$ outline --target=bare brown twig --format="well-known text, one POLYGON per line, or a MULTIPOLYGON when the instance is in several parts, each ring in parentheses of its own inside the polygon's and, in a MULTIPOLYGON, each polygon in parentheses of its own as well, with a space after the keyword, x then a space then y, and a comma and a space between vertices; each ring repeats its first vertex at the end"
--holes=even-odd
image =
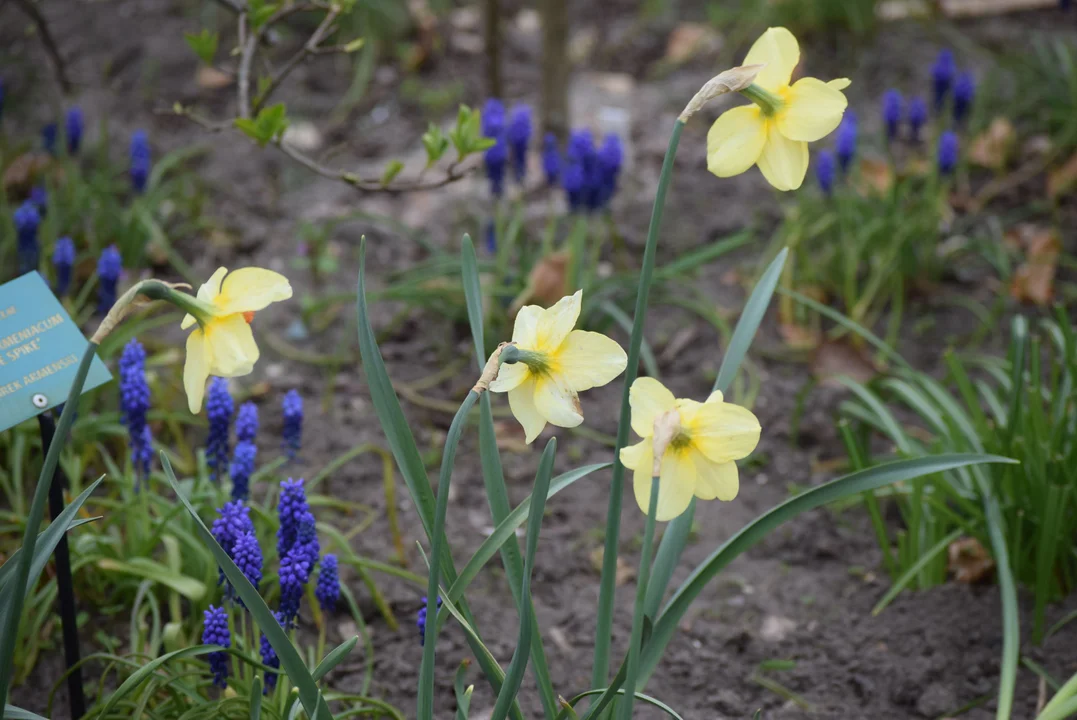
POLYGON ((322 41, 330 32, 332 26, 339 15, 339 9, 335 8, 330 10, 314 32, 304 45, 302 49, 289 58, 273 76, 269 84, 255 101, 252 112, 256 113, 268 100, 287 76, 304 60, 318 49, 322 41))
POLYGON ((72 85, 66 73, 65 65, 50 30, 46 20, 39 10, 31 0, 13 0, 28 17, 34 22, 41 37, 42 42, 52 62, 57 79, 64 93, 71 93, 72 85))

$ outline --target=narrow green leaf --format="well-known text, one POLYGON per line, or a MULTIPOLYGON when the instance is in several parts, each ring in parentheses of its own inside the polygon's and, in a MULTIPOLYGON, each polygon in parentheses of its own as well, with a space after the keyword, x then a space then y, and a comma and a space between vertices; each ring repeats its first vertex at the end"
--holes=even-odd
POLYGON ((197 645, 170 652, 153 659, 139 666, 118 688, 108 695, 107 701, 97 716, 102 718, 109 717, 109 711, 113 708, 129 694, 137 688, 163 665, 173 660, 202 656, 220 649, 214 645, 197 645))
POLYGON ((330 720, 332 716, 324 699, 304 661, 258 592, 217 542, 188 499, 180 490, 167 455, 162 451, 160 459, 166 478, 179 499, 194 521, 195 529, 214 556, 220 568, 279 657, 282 668, 298 691, 300 700, 308 716, 316 720, 330 720))
POLYGON ((255 675, 251 682, 250 695, 250 720, 260 720, 263 697, 263 681, 261 675, 255 675))
POLYGON ((766 269, 755 286, 745 305, 731 338, 712 390, 727 392, 753 341, 759 326, 765 315, 782 272, 788 253, 788 248, 783 248, 766 269))
POLYGON ((207 65, 212 65, 214 57, 218 47, 219 40, 217 32, 210 32, 207 28, 203 28, 198 34, 190 33, 184 33, 184 38, 191 49, 202 62, 207 65))
POLYGON ((153 581, 174 590, 193 602, 200 602, 205 595, 207 589, 204 583, 188 576, 175 573, 165 565, 144 557, 127 562, 110 558, 102 558, 97 561, 98 568, 103 571, 129 575, 153 581))
POLYGON ((461 272, 469 323, 475 346, 477 364, 479 369, 483 369, 485 362, 484 324, 485 316, 482 306, 481 284, 479 275, 477 259, 473 242, 469 234, 464 233, 462 240, 461 263, 461 272))
POLYGON ((835 501, 897 482, 983 463, 1015 463, 1010 459, 992 455, 970 454, 951 454, 896 461, 852 473, 793 497, 752 521, 717 549, 694 570, 669 601, 655 624, 653 635, 644 648, 641 678, 649 678, 690 605, 712 579, 735 558, 749 549, 766 537, 784 522, 807 511, 835 501))
POLYGON ((923 553, 916 562, 909 566, 901 576, 895 580, 890 588, 872 609, 872 615, 877 615, 881 613, 913 579, 941 553, 945 551, 950 545, 962 535, 960 527, 944 537, 934 546, 923 553))
POLYGON ((48 720, 34 713, 6 703, 4 710, 3 717, 7 720, 48 720))
MULTIPOLYGON (((645 694, 638 692, 634 694, 635 699, 658 708, 664 712, 675 720, 683 720, 683 718, 666 704, 655 698, 645 694)), ((590 690, 573 697, 568 703, 573 706, 586 697, 602 694, 609 689, 602 689, 590 690)), ((623 696, 624 690, 616 690, 616 695, 623 696)))
POLYGON ((358 634, 340 644, 329 653, 319 662, 312 675, 315 681, 320 681, 327 674, 343 661, 351 652, 357 644, 359 640, 358 634))
POLYGON ((551 438, 547 444, 539 463, 533 494, 537 497, 536 506, 529 516, 525 547, 524 567, 520 593, 519 633, 516 647, 506 675, 506 679, 496 700, 490 720, 505 720, 511 703, 515 699, 523 680, 527 665, 535 617, 531 609, 531 580, 546 500, 550 485, 557 444, 556 438, 551 438))
POLYGON ((467 670, 470 665, 470 660, 465 659, 458 668, 454 678, 454 692, 457 703, 457 707, 456 720, 468 720, 471 697, 474 689, 474 685, 465 686, 467 670))

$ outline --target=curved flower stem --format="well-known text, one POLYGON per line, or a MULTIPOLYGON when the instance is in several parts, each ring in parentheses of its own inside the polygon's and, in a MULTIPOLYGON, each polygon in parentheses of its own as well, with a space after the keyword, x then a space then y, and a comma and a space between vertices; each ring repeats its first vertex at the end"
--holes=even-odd
POLYGON ((618 709, 623 720, 632 720, 632 715, 638 674, 641 649, 643 622, 649 576, 652 564, 652 548, 655 529, 659 489, 659 478, 656 474, 652 479, 648 513, 645 528, 638 575, 633 618, 628 654, 626 678, 624 688, 624 696, 618 709))
POLYGON ((483 391, 477 388, 470 391, 454 417, 446 436, 437 491, 427 591, 427 620, 424 633, 424 644, 419 679, 417 716, 419 720, 433 720, 434 669, 436 638, 438 626, 437 617, 437 602, 441 571, 442 543, 445 536, 445 525, 452 470, 458 444, 467 415, 483 391))
POLYGON ((643 328, 654 271, 656 250, 666 194, 670 183, 676 152, 685 123, 683 119, 678 119, 673 128, 660 175, 645 247, 626 367, 608 508, 600 588, 592 679, 591 687, 605 687, 608 683, 610 644, 615 595, 615 586, 625 468, 619 459, 620 451, 627 443, 630 426, 629 390, 637 375, 643 335, 643 328))

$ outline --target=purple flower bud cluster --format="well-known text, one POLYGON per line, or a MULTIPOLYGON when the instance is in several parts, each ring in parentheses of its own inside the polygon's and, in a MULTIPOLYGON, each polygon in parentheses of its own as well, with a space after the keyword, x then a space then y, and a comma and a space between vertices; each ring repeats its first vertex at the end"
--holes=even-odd
POLYGON ((543 171, 547 187, 555 187, 560 177, 561 169, 561 158, 556 136, 552 133, 547 133, 544 138, 543 142, 542 161, 543 171))
POLYGON ((130 142, 130 159, 129 174, 133 189, 138 193, 143 193, 146 189, 151 167, 151 152, 146 131, 138 130, 132 134, 130 142))
POLYGON ((492 98, 486 101, 481 116, 481 130, 484 137, 495 140, 495 144, 486 150, 484 156, 484 163, 491 193, 495 197, 502 197, 504 190, 504 178, 508 157, 508 144, 505 134, 505 127, 506 121, 504 104, 499 100, 492 98))
POLYGON ((137 339, 132 339, 123 349, 119 362, 119 374, 121 419, 128 431, 131 462, 139 482, 148 476, 152 457, 152 432, 147 423, 147 415, 150 405, 150 390, 145 375, 146 352, 137 339))
POLYGON ((217 482, 221 473, 227 469, 230 446, 230 432, 234 409, 234 401, 228 390, 228 380, 214 377, 209 386, 206 399, 206 411, 209 424, 205 452, 207 465, 212 479, 217 482))
POLYGON ((56 155, 56 147, 58 132, 58 127, 56 123, 47 123, 42 129, 42 145, 44 149, 49 155, 56 155))
POLYGON ((303 591, 318 563, 320 548, 316 533, 315 519, 310 510, 303 479, 293 480, 282 481, 278 509, 279 527, 277 537, 277 550, 280 561, 281 615, 286 625, 293 623, 298 615, 303 591))
POLYGON ((113 245, 104 249, 99 258, 97 266, 98 280, 98 314, 103 315, 107 314, 117 300, 117 285, 123 269, 122 264, 122 258, 118 249, 113 245))
POLYGON ((601 147, 596 149, 592 132, 586 128, 572 132, 568 143, 562 179, 570 211, 594 211, 606 208, 615 193, 624 158, 622 142, 618 136, 610 134, 606 136, 601 147))
POLYGON ((518 105, 513 111, 507 129, 507 140, 510 152, 510 157, 516 182, 522 185, 526 174, 527 152, 532 132, 532 117, 531 108, 526 105, 518 105))
POLYGON ((293 460, 297 457, 301 444, 304 412, 303 407, 303 401, 297 390, 291 389, 285 396, 282 402, 283 426, 282 432, 285 452, 289 459, 293 460))
MULTIPOLYGON (((275 669, 279 669, 280 665, 279 657, 263 632, 260 639, 260 651, 262 662, 266 665, 275 669)), ((263 693, 265 694, 276 687, 278 679, 278 673, 270 673, 266 672, 264 676, 264 682, 263 693)), ((283 621, 280 612, 275 612, 274 617, 278 623, 283 627, 283 621)))
MULTIPOLYGON (((262 579, 263 559, 262 551, 255 534, 251 529, 236 538, 232 550, 231 557, 233 561, 246 578, 257 590, 262 579)), ((236 599, 242 606, 242 600, 236 599)))
MULTIPOLYGON (((254 535, 256 530, 250 517, 250 508, 242 501, 230 501, 217 510, 219 517, 215 519, 211 527, 211 533, 216 541, 227 554, 236 562, 236 545, 239 539, 249 534, 254 535)), ((235 592, 229 584, 226 588, 226 595, 233 597, 235 592)), ((220 567, 218 583, 223 584, 226 579, 220 567)), ((259 581, 260 579, 261 564, 259 561, 259 581)))
POLYGON ((325 554, 321 560, 315 595, 323 611, 329 612, 335 609, 340 597, 340 589, 337 557, 333 554, 325 554))
POLYGON ((257 406, 252 402, 245 402, 239 409, 235 425, 237 440, 229 471, 232 482, 232 500, 248 499, 250 491, 250 478, 254 471, 257 452, 257 447, 254 441, 258 431, 258 417, 257 406))
POLYGON ((37 269, 39 261, 38 229, 41 222, 41 216, 37 207, 31 200, 26 200, 14 213, 13 218, 17 236, 18 264, 20 275, 37 269))
POLYGON ((837 130, 836 144, 836 154, 839 166, 843 173, 848 172, 857 150, 858 128, 858 120, 856 114, 849 109, 845 114, 837 130))
MULTIPOLYGON (((425 637, 427 618, 427 610, 428 600, 427 596, 423 596, 421 600, 422 604, 417 614, 416 623, 419 635, 421 645, 425 645, 425 637)), ((436 600, 437 610, 441 608, 443 603, 442 599, 439 595, 436 600)))
POLYGON ((957 135, 952 131, 944 131, 939 138, 937 152, 937 163, 940 174, 945 175, 951 174, 957 166, 959 155, 959 141, 957 135))
POLYGON ((65 130, 68 152, 71 156, 77 154, 81 146, 84 129, 84 120, 82 111, 77 105, 68 110, 65 120, 65 130))
MULTIPOLYGON (((208 645, 216 645, 226 649, 231 647, 229 626, 227 614, 223 607, 215 607, 211 604, 208 609, 204 611, 204 627, 202 637, 202 643, 208 645)), ((229 674, 228 663, 228 654, 222 651, 208 653, 207 658, 213 678, 213 684, 222 689, 227 688, 227 679, 229 674)))
POLYGON ((52 258, 53 265, 56 277, 55 292, 59 297, 66 294, 70 286, 73 268, 76 257, 76 252, 73 240, 66 236, 58 239, 54 247, 52 258))
POLYGON ((40 216, 43 218, 47 215, 48 197, 48 191, 44 186, 38 185, 32 188, 30 192, 29 200, 36 208, 40 216))
POLYGON ((815 160, 815 171, 817 180, 821 189, 825 195, 830 196, 833 191, 833 187, 835 176, 836 163, 834 154, 831 150, 823 149, 817 154, 815 160))

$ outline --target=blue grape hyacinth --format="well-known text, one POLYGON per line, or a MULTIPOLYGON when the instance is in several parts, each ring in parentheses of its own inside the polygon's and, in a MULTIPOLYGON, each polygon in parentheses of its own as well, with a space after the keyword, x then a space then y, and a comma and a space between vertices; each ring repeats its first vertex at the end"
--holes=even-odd
POLYGON ((526 105, 521 105, 514 108, 507 129, 507 138, 511 161, 516 181, 522 184, 526 174, 527 152, 532 132, 532 112, 530 107, 526 105))
POLYGON ((31 200, 26 200, 14 213, 13 217, 17 238, 19 275, 24 274, 37 269, 39 262, 38 230, 41 220, 40 212, 31 200))
POLYGON ((73 266, 76 258, 76 252, 73 240, 66 236, 58 239, 54 247, 52 258, 53 265, 56 277, 55 291, 56 295, 61 297, 67 293, 71 283, 73 266))
MULTIPOLYGON (((423 596, 421 601, 422 605, 417 613, 416 622, 421 645, 425 645, 425 635, 427 619, 427 608, 428 600, 427 596, 423 596)), ((443 603, 442 599, 439 595, 436 600, 436 604, 437 610, 441 608, 443 603)))
POLYGON ((296 541, 292 548, 301 548, 306 555, 311 572, 318 564, 321 550, 319 541, 316 532, 316 522, 312 513, 308 511, 300 518, 296 541))
POLYGON ((846 112, 837 130, 836 143, 836 154, 842 173, 848 172, 857 149, 858 123, 856 115, 851 110, 846 112))
POLYGON ((147 423, 147 415, 150 405, 151 394, 145 375, 146 352, 137 339, 131 339, 123 349, 119 362, 119 374, 121 419, 128 431, 131 462, 139 481, 148 476, 152 457, 152 434, 147 423))
POLYGON ((508 159, 508 144, 506 138, 506 113, 503 103, 499 100, 492 98, 486 101, 481 116, 481 131, 483 136, 494 140, 495 144, 486 150, 484 154, 484 162, 487 175, 490 184, 491 194, 495 197, 500 197, 504 190, 504 177, 508 159))
POLYGON ((133 189, 138 193, 143 193, 146 189, 151 167, 151 152, 147 133, 143 130, 137 130, 132 134, 130 142, 130 160, 129 173, 133 189))
POLYGON ((58 127, 56 123, 47 123, 42 129, 42 144, 45 151, 51 155, 55 155, 58 132, 58 127))
POLYGON ((236 416, 235 429, 237 441, 245 441, 252 442, 255 440, 259 427, 259 419, 257 406, 254 402, 248 401, 241 405, 236 416))
POLYGON ((966 71, 959 74, 954 85, 954 102, 953 109, 955 122, 961 124, 967 117, 972 106, 975 94, 975 79, 971 72, 966 71))
POLYGON ((934 96, 934 104, 936 111, 941 111, 953 83, 956 67, 953 53, 948 49, 941 49, 932 68, 932 80, 934 96))
POLYGON ((305 493, 304 480, 301 478, 296 480, 290 479, 281 482, 277 510, 279 525, 277 536, 277 552, 279 558, 283 558, 296 543, 299 536, 300 525, 305 516, 310 515, 310 507, 305 493))
POLYGON ((820 187, 824 194, 828 196, 832 195, 835 176, 836 164, 834 153, 829 150, 825 149, 818 152, 815 159, 815 174, 820 187))
POLYGON ((235 541, 231 555, 233 561, 246 578, 257 590, 262 579, 263 559, 261 548, 254 532, 249 530, 238 537, 235 541))
MULTIPOLYGON (((235 561, 235 546, 238 539, 248 533, 254 533, 255 529, 250 516, 250 508, 242 501, 231 501, 218 508, 218 516, 213 522, 211 528, 211 534, 224 551, 235 561)), ((223 571, 219 567, 218 584, 222 584, 226 581, 223 571)), ((226 591, 231 593, 230 585, 226 591)))
POLYGON ((295 460, 301 447, 303 419, 304 415, 303 401, 297 390, 291 389, 285 396, 282 402, 283 426, 282 431, 285 453, 290 460, 295 460))
POLYGON ((595 186, 591 191, 592 203, 592 209, 601 209, 607 207, 615 194, 620 173, 623 166, 624 156, 623 146, 619 137, 613 134, 606 134, 602 145, 597 152, 596 164, 595 186))
MULTIPOLYGON (((211 604, 208 609, 204 611, 204 627, 202 637, 202 643, 208 645, 216 645, 226 649, 231 647, 229 626, 227 614, 223 607, 215 607, 211 604)), ((213 684, 222 689, 227 688, 227 680, 229 673, 228 654, 222 651, 214 651, 206 655, 213 678, 213 684)))
POLYGON ((231 496, 233 500, 245 500, 249 498, 250 492, 250 479, 254 472, 257 452, 256 444, 247 440, 241 440, 236 443, 232 461, 229 467, 229 472, 232 483, 231 496))
MULTIPOLYGON (((263 631, 260 640, 260 653, 263 664, 275 669, 280 669, 280 659, 263 631)), ((264 675, 264 681, 263 694, 267 693, 276 687, 278 679, 278 673, 272 673, 266 672, 264 675)), ((280 612, 274 612, 273 615, 279 625, 284 626, 280 612)))
POLYGON ((38 185, 32 188, 30 192, 29 200, 37 209, 42 218, 46 217, 48 202, 48 191, 44 186, 38 185))
POLYGON ((340 597, 340 587, 337 557, 333 554, 325 554, 321 560, 315 595, 323 612, 330 612, 335 609, 340 597))
POLYGON ((279 571, 280 593, 280 611, 284 626, 289 627, 293 625, 299 613, 300 605, 304 589, 309 579, 312 568, 308 554, 303 546, 296 544, 281 558, 279 571))
POLYGON ((908 110, 908 120, 910 128, 910 136, 913 141, 920 141, 921 131, 927 120, 928 114, 927 102, 921 97, 917 96, 910 99, 908 110))
POLYGON ((561 157, 556 136, 552 133, 547 133, 544 138, 543 145, 542 158, 543 172, 547 186, 552 187, 556 185, 559 179, 561 171, 561 157))
POLYGON ((597 155, 592 134, 589 129, 576 130, 570 135, 566 155, 566 166, 562 182, 566 193, 570 210, 577 211, 586 209, 592 206, 592 197, 597 178, 597 155))
POLYGON ((945 131, 939 137, 937 153, 937 160, 939 173, 943 175, 948 175, 952 173, 956 167, 959 155, 959 141, 957 135, 951 131, 945 131))
POLYGON ((882 114, 886 131, 887 140, 891 142, 897 138, 898 132, 902 118, 904 102, 901 93, 895 89, 889 89, 884 93, 882 114))
POLYGON ((207 391, 206 410, 209 425, 205 453, 212 480, 217 481, 228 466, 231 426, 234 410, 234 401, 228 390, 228 381, 223 378, 213 378, 207 391))
POLYGON ((98 302, 97 309, 99 314, 104 315, 110 310, 117 300, 117 285, 123 269, 122 264, 122 258, 118 249, 113 245, 103 250, 97 264, 98 282, 98 302))
POLYGON ((65 130, 68 153, 72 155, 77 154, 81 146, 84 129, 84 118, 81 110, 79 106, 74 106, 68 110, 65 120, 65 130))

